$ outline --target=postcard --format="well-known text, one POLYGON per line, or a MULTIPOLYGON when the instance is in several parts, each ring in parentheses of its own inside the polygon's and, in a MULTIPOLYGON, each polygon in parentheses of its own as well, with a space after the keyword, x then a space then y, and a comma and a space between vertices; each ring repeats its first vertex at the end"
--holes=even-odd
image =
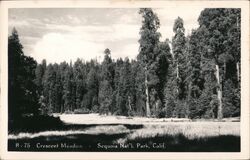
POLYGON ((0 155, 1 159, 191 159, 249 159, 249 1, 241 1, 237 2, 229 1, 1 1, 1 109, 1 150, 0 155))

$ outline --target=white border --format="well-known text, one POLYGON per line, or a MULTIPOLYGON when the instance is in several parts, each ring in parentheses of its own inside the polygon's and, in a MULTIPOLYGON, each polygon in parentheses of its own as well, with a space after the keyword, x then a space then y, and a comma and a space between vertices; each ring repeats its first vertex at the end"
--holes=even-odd
POLYGON ((132 0, 114 0, 106 1, 108 0, 98 1, 78 1, 74 0, 70 1, 0 1, 0 62, 1 94, 0 101, 1 101, 0 110, 0 159, 24 159, 28 160, 39 159, 106 159, 110 160, 113 159, 187 159, 249 159, 249 91, 249 17, 249 1, 173 1, 144 1, 140 0, 136 1, 132 0), (138 8, 143 7, 160 8, 177 7, 179 6, 200 6, 208 8, 241 8, 242 17, 241 18, 242 25, 241 32, 241 75, 241 88, 242 86, 241 95, 241 152, 229 152, 225 153, 219 152, 187 152, 189 153, 181 152, 144 152, 100 152, 23 152, 8 152, 7 149, 7 107, 7 52, 8 26, 8 8, 138 8))

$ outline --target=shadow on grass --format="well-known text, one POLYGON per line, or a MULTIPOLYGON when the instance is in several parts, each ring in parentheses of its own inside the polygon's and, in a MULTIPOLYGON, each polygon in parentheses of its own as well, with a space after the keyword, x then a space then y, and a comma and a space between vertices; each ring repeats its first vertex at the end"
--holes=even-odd
MULTIPOLYGON (((211 137, 203 138, 189 139, 184 136, 185 135, 179 134, 177 135, 173 135, 175 136, 169 135, 157 136, 153 138, 137 138, 133 140, 127 141, 127 143, 131 143, 135 144, 137 143, 142 144, 146 144, 151 147, 148 151, 171 152, 240 152, 240 137, 238 136, 224 135, 211 137), (159 147, 159 146, 164 144, 164 147, 159 147)), ((139 150, 142 151, 146 151, 148 150, 139 150)))
MULTIPOLYGON (((44 131, 59 131, 76 130, 85 129, 90 127, 101 126, 111 126, 122 125, 120 124, 94 124, 66 124, 61 121, 59 117, 47 116, 35 116, 33 117, 27 117, 16 120, 15 122, 9 123, 9 134, 17 134, 21 132, 36 133, 44 131)), ((138 129, 143 128, 143 125, 137 124, 139 125, 127 124, 121 124, 123 125, 128 129, 138 129)))
POLYGON ((33 133, 48 130, 56 130, 60 129, 63 125, 63 122, 59 119, 61 118, 50 116, 43 116, 42 115, 38 116, 22 117, 21 117, 17 119, 16 117, 15 121, 9 121, 8 126, 8 130, 9 134, 14 134, 22 132, 28 132, 33 133))

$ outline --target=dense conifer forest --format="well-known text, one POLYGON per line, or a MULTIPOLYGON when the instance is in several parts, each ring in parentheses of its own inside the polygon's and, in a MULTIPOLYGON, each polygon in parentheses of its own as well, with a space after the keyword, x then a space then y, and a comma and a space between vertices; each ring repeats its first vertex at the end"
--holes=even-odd
POLYGON ((112 59, 112 51, 108 48, 103 50, 104 58, 101 63, 95 59, 86 61, 80 57, 74 62, 69 63, 65 62, 49 64, 44 59, 41 63, 37 63, 32 57, 26 56, 23 52, 23 47, 19 39, 18 32, 14 29, 8 39, 8 58, 9 68, 8 72, 9 76, 8 85, 9 89, 8 96, 9 108, 8 112, 10 121, 15 120, 14 118, 31 115, 49 115, 53 113, 92 113, 133 116, 190 118, 209 118, 240 117, 240 92, 241 88, 240 83, 241 79, 240 70, 241 63, 240 59, 241 55, 241 13, 240 9, 225 9, 221 8, 213 9, 204 9, 200 14, 198 21, 200 26, 196 29, 192 30, 191 34, 185 37, 185 21, 181 17, 177 17, 173 26, 174 36, 170 39, 160 41, 160 20, 151 8, 142 8, 138 12, 142 17, 139 42, 140 46, 136 59, 121 58, 117 59, 112 59))

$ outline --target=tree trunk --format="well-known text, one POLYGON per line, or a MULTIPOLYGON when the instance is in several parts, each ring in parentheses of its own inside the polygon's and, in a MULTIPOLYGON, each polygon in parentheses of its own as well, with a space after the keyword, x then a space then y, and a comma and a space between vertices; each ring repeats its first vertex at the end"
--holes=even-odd
POLYGON ((238 21, 238 17, 235 18, 237 18, 236 23, 237 28, 239 25, 238 21))
POLYGON ((224 70, 224 72, 222 78, 223 79, 225 80, 223 82, 222 80, 221 87, 222 88, 224 88, 224 83, 226 80, 226 71, 227 73, 226 65, 227 67, 225 60, 223 65, 225 66, 223 66, 224 70))
MULTIPOLYGON (((179 67, 177 62, 177 72, 176 77, 177 75, 176 79, 177 78, 176 80, 180 79, 179 78, 179 70, 178 66, 179 67)), ((177 86, 177 94, 179 93, 179 89, 178 88, 180 86, 177 86)))
POLYGON ((224 78, 226 78, 226 62, 224 62, 224 78))
POLYGON ((237 80, 240 87, 240 67, 239 62, 236 63, 237 71, 237 80))
POLYGON ((185 118, 188 118, 190 113, 189 106, 190 106, 191 92, 191 90, 192 92, 191 87, 192 86, 191 81, 188 86, 188 93, 187 97, 188 95, 187 100, 185 103, 186 105, 186 113, 185 118))
POLYGON ((177 80, 179 78, 179 74, 178 63, 177 64, 177 80))
POLYGON ((63 105, 61 105, 60 112, 61 113, 63 113, 63 105))
POLYGON ((148 84, 147 71, 147 67, 145 67, 145 86, 146 100, 146 116, 149 117, 150 117, 151 113, 150 113, 149 98, 148 84))
POLYGON ((131 104, 131 100, 129 95, 128 98, 128 102, 129 110, 132 110, 131 104))
POLYGON ((223 118, 222 111, 222 91, 220 82, 219 67, 220 66, 216 65, 216 73, 217 83, 219 87, 217 89, 217 95, 219 103, 218 106, 217 115, 217 119, 221 119, 223 118))

